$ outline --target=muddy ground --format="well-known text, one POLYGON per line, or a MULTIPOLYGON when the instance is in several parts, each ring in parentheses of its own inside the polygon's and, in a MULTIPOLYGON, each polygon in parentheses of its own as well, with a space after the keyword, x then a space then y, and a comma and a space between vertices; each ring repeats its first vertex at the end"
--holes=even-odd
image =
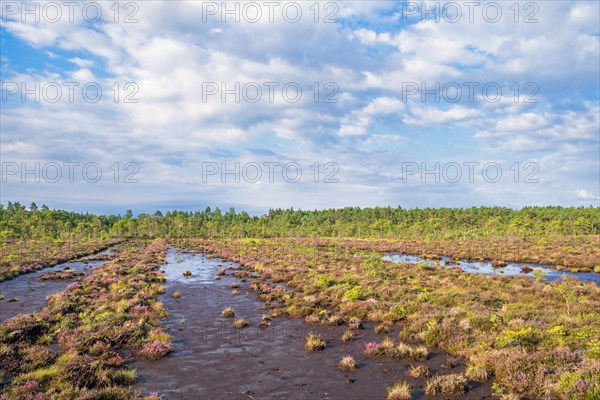
MULTIPOLYGON (((380 357, 368 358, 363 355, 364 343, 383 340, 384 335, 375 335, 373 324, 365 324, 365 329, 357 331, 353 342, 344 342, 339 339, 346 327, 316 327, 307 325, 304 321, 279 317, 273 319, 271 327, 266 329, 259 328, 261 316, 266 313, 256 295, 249 289, 250 279, 245 283, 231 276, 232 269, 218 281, 213 279, 220 268, 238 265, 200 255, 183 254, 170 250, 167 256, 169 263, 164 268, 167 276, 166 291, 161 300, 171 314, 165 322, 168 331, 173 337, 173 352, 158 361, 138 361, 130 365, 138 369, 136 388, 144 393, 157 392, 165 399, 337 399, 344 400, 385 399, 386 387, 404 379, 412 385, 412 399, 428 399, 424 394, 425 380, 409 377, 410 362, 380 357), (309 352, 303 347, 308 332, 316 332, 328 341, 325 351, 309 352), (236 330, 231 327, 232 319, 220 316, 224 307, 233 307, 237 316, 250 320, 250 326, 242 330, 236 330), (354 356, 358 366, 355 372, 342 372, 337 369, 338 360, 347 355, 354 356), (239 284, 239 295, 232 295, 229 286, 232 282, 239 284), (186 270, 192 271, 192 277, 184 278, 182 273, 186 270), (171 298, 175 291, 182 292, 179 299, 171 298)), ((433 374, 458 373, 464 371, 464 365, 452 366, 447 355, 436 350, 426 362, 413 362, 412 365, 426 364, 433 374)), ((470 390, 461 399, 492 399, 490 384, 470 383, 470 390)), ((397 341, 398 329, 388 334, 397 341)))
POLYGON ((70 270, 86 274, 91 273, 92 269, 102 265, 106 262, 103 256, 107 256, 116 252, 116 247, 78 260, 59 264, 30 273, 20 275, 13 279, 0 282, 0 296, 4 296, 4 300, 0 300, 0 323, 15 316, 20 313, 31 313, 39 311, 47 304, 46 296, 62 291, 70 284, 84 276, 77 276, 67 279, 45 280, 40 279, 41 276, 48 273, 66 271, 65 267, 69 267, 70 270), (95 260, 95 258, 100 258, 100 260, 95 260))

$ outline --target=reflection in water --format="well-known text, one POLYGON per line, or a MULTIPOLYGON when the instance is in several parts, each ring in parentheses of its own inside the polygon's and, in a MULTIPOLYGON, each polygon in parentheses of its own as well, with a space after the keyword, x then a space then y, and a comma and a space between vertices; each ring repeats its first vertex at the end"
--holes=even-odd
POLYGON ((166 256, 168 267, 163 267, 165 276, 167 282, 172 282, 176 281, 184 283, 196 283, 213 284, 216 272, 221 268, 225 268, 228 264, 219 259, 210 258, 204 254, 197 254, 178 252, 171 247, 167 252, 166 256), (183 276, 186 271, 192 272, 190 276, 183 276))
MULTIPOLYGON (((461 259, 458 266, 465 272, 482 274, 497 275, 523 275, 533 278, 533 271, 524 273, 521 267, 530 267, 534 269, 541 269, 548 274, 547 281, 552 281, 560 279, 563 275, 572 276, 583 282, 593 282, 600 285, 600 274, 592 272, 580 272, 576 273, 568 271, 563 271, 556 269, 554 265, 529 263, 507 262, 506 267, 500 268, 493 268, 490 260, 484 261, 474 261, 461 259)), ((393 253, 382 256, 384 260, 399 263, 411 263, 415 264, 422 263, 426 263, 429 265, 441 265, 447 267, 454 267, 458 265, 449 257, 443 256, 440 261, 425 259, 415 255, 410 255, 393 253)))

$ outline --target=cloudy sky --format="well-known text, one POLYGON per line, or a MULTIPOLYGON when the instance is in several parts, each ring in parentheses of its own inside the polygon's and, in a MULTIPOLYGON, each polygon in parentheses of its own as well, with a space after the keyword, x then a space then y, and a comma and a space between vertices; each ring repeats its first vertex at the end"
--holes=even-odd
POLYGON ((518 207, 529 205, 600 205, 600 11, 598 1, 473 2, 219 2, 181 1, 15 2, 3 0, 1 12, 1 202, 14 201, 82 211, 120 213, 130 208, 137 212, 175 209, 196 210, 209 206, 242 209, 257 215, 276 207, 309 209, 351 206, 460 207, 487 205, 518 207))

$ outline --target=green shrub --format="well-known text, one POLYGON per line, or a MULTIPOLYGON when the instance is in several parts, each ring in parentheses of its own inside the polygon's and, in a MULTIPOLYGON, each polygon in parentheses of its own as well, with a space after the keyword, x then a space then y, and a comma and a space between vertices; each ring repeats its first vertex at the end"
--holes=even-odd
POLYGON ((496 346, 499 348, 522 346, 528 348, 533 349, 539 340, 537 333, 533 331, 532 327, 528 327, 518 330, 513 330, 509 329, 503 330, 502 335, 496 339, 496 346))
POLYGON ((536 281, 541 283, 546 282, 547 276, 548 278, 548 273, 539 268, 535 268, 537 269, 534 269, 533 274, 535 278, 536 281))
POLYGON ((317 279, 317 287, 321 289, 327 288, 332 286, 336 284, 336 280, 332 278, 328 277, 324 275, 319 275, 317 279))
POLYGON ((362 300, 366 298, 366 297, 361 287, 357 285, 346 291, 343 295, 344 299, 351 301, 358 300, 362 300))
POLYGON ((406 319, 407 315, 407 311, 405 307, 400 305, 396 305, 396 306, 391 307, 388 314, 389 314, 389 318, 394 322, 400 321, 406 319))

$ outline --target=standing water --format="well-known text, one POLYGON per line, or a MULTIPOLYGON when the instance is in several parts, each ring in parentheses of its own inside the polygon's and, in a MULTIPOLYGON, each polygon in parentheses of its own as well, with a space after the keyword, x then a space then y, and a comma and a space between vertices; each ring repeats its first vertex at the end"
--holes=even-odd
POLYGON ((410 255, 395 253, 383 255, 383 260, 399 263, 408 263, 415 264, 426 263, 432 266, 439 265, 451 268, 458 266, 465 272, 492 275, 501 275, 516 276, 521 275, 534 278, 533 270, 540 269, 548 274, 547 281, 553 281, 561 279, 564 275, 574 277, 583 282, 593 282, 600 285, 600 274, 592 272, 574 272, 559 270, 554 265, 529 263, 511 262, 507 262, 506 266, 501 268, 493 267, 491 261, 477 261, 461 259, 458 263, 451 258, 443 255, 441 260, 433 260, 427 259, 414 255, 410 255), (532 271, 524 270, 521 267, 530 267, 532 271))

